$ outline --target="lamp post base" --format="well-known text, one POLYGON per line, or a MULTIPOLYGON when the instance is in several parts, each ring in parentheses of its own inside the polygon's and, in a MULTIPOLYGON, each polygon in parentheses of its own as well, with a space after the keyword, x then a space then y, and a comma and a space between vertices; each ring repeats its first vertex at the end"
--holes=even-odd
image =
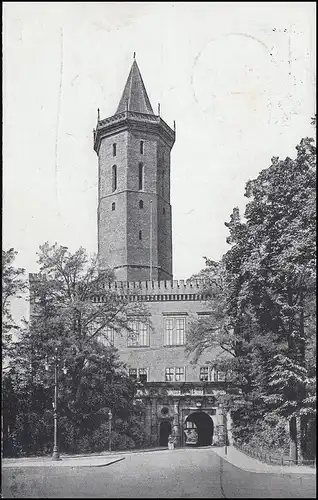
POLYGON ((54 447, 52 456, 52 460, 54 461, 58 461, 63 460, 60 457, 58 448, 56 447, 54 447))

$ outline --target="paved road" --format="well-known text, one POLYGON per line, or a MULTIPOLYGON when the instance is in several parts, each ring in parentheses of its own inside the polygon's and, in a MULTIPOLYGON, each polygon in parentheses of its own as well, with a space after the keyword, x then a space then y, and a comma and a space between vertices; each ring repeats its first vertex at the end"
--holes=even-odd
POLYGON ((46 468, 42 467, 7 469, 2 469, 2 498, 172 498, 315 498, 315 475, 292 474, 288 475, 250 473, 238 469, 215 454, 211 448, 205 449, 183 449, 127 455, 123 461, 104 467, 68 467, 46 468))

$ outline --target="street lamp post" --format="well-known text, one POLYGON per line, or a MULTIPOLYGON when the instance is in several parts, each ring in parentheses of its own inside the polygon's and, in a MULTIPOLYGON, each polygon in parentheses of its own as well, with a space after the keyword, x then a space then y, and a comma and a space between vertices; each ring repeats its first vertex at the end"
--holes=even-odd
MULTIPOLYGON (((53 402, 54 412, 53 416, 54 420, 54 444, 53 449, 52 460, 56 461, 61 460, 59 452, 58 439, 58 364, 59 360, 58 355, 58 350, 59 349, 55 348, 55 354, 53 358, 54 362, 54 404, 53 402)), ((48 361, 46 358, 45 369, 47 372, 49 368, 48 361)), ((68 372, 64 361, 63 372, 65 374, 68 372)))
POLYGON ((109 451, 111 451, 111 440, 112 424, 112 412, 110 409, 108 413, 109 421, 109 451))
POLYGON ((227 454, 227 420, 226 411, 224 407, 223 408, 223 420, 224 438, 224 452, 226 456, 227 454))

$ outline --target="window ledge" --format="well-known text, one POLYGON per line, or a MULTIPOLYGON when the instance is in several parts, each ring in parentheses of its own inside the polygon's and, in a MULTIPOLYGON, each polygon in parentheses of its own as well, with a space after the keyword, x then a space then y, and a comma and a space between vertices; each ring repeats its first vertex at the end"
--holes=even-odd
POLYGON ((128 346, 126 347, 130 349, 131 348, 135 349, 138 348, 136 349, 141 348, 147 348, 151 346, 149 345, 140 345, 136 346, 128 346))
POLYGON ((185 347, 186 344, 168 344, 166 345, 162 346, 166 348, 175 347, 185 347))

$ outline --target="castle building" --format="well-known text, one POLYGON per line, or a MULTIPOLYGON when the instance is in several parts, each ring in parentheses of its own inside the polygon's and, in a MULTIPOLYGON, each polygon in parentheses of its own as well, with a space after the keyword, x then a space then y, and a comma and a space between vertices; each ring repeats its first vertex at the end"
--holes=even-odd
POLYGON ((209 306, 202 293, 202 284, 199 280, 173 281, 172 250, 172 208, 170 202, 170 154, 176 138, 175 127, 171 128, 158 114, 154 114, 138 65, 135 58, 115 114, 107 118, 98 120, 94 135, 94 149, 98 157, 98 255, 100 268, 114 268, 117 281, 108 286, 126 288, 135 300, 142 300, 147 309, 147 321, 134 318, 131 325, 135 333, 134 337, 109 333, 111 342, 119 351, 121 360, 127 365, 130 376, 139 379, 141 386, 138 396, 141 410, 139 414, 150 443, 155 446, 166 446, 169 434, 173 434, 177 445, 209 445, 217 443, 223 436, 223 415, 219 403, 219 395, 225 390, 226 384, 223 376, 206 363, 218 354, 215 350, 202 355, 198 364, 194 364, 185 351, 185 347, 189 325, 192 319, 209 313, 209 306))

